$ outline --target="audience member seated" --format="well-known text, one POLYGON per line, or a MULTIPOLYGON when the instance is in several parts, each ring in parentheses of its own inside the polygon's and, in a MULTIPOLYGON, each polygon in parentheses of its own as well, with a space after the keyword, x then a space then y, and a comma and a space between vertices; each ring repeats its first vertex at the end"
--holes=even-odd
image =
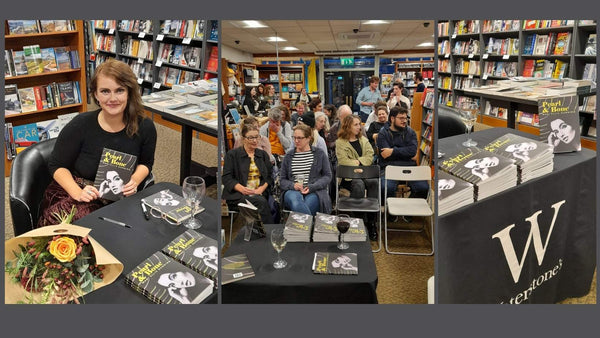
POLYGON ((260 102, 258 101, 257 96, 257 91, 255 87, 246 87, 246 93, 244 98, 243 105, 244 106, 248 107, 248 112, 249 110, 250 115, 256 115, 259 107, 260 102))
POLYGON ((324 138, 321 137, 318 132, 315 128, 315 122, 316 124, 314 113, 309 111, 299 118, 298 123, 299 125, 302 124, 308 125, 311 129, 313 137, 313 141, 310 145, 318 148, 322 150, 327 154, 327 147, 324 138))
POLYGON ((291 118, 292 127, 296 126, 298 121, 298 118, 304 114, 307 109, 307 105, 305 102, 301 101, 295 106, 296 112, 292 113, 291 118))
POLYGON ((280 187, 283 193, 284 207, 288 210, 314 215, 318 212, 330 214, 332 209, 331 202, 327 189, 331 181, 331 172, 326 153, 320 149, 311 146, 313 136, 311 128, 306 125, 299 125, 294 128, 293 134, 295 147, 286 154, 283 160, 280 175, 280 187))
POLYGON ((329 121, 327 115, 323 112, 316 112, 315 115, 315 128, 319 135, 325 140, 329 132, 330 126, 329 121))
POLYGON ((272 153, 277 161, 278 156, 283 156, 292 146, 292 132, 290 123, 283 121, 282 113, 279 107, 276 107, 269 110, 268 115, 268 120, 260 129, 260 135, 267 137, 271 146, 271 155, 272 153))
POLYGON ((241 132, 243 140, 243 145, 227 152, 224 163, 222 175, 223 193, 222 198, 226 200, 227 204, 235 209, 238 203, 248 200, 259 209, 262 221, 267 224, 273 223, 270 207, 268 202, 270 190, 273 186, 272 169, 272 165, 268 154, 258 147, 260 138, 259 131, 256 125, 245 123, 241 132))
POLYGON ((36 220, 39 227, 58 223, 55 214, 70 213, 74 206, 77 212, 72 220, 76 220, 105 205, 110 202, 100 197, 101 193, 94 186, 94 181, 104 147, 136 156, 137 160, 130 180, 124 184, 121 190, 124 196, 131 196, 137 192, 139 184, 143 182, 150 173, 153 167, 157 135, 153 121, 145 116, 136 76, 127 64, 112 58, 97 67, 90 83, 90 89, 96 103, 101 109, 79 114, 65 126, 58 137, 48 163, 48 167, 52 180, 45 191, 41 205, 40 219, 36 220))
POLYGON ((403 95, 402 91, 404 87, 403 83, 401 82, 395 82, 393 85, 393 91, 391 96, 387 103, 388 108, 390 109, 396 106, 404 106, 410 111, 411 107, 411 103, 409 98, 403 95), (404 103, 404 105, 401 105, 401 103, 404 103))
POLYGON ((373 122, 378 120, 378 117, 377 112, 380 107, 385 107, 388 112, 389 110, 386 103, 382 101, 375 103, 375 105, 373 111, 368 117, 366 123, 365 121, 364 130, 368 130, 370 126, 373 122))
MULTIPOLYGON (((381 129, 377 138, 377 143, 379 154, 379 165, 381 169, 382 188, 384 183, 385 168, 387 165, 404 166, 416 166, 417 162, 413 159, 417 151, 417 136, 415 131, 408 126, 408 112, 406 108, 394 107, 389 114, 389 125, 386 125, 381 129)), ((410 198, 426 198, 429 187, 428 182, 424 181, 413 181, 407 183, 411 191, 410 198)), ((399 183, 398 181, 388 181, 388 195, 383 197, 394 197, 399 183)))
MULTIPOLYGON (((258 148, 266 152, 270 157, 272 163, 274 163, 274 158, 271 152, 271 145, 267 136, 259 135, 260 137, 258 141, 258 148)), ((240 129, 242 129, 244 125, 249 124, 254 125, 258 130, 259 126, 259 122, 258 119, 252 116, 249 116, 241 121, 240 129)), ((232 148, 237 148, 243 145, 243 137, 239 136, 241 137, 236 137, 235 140, 234 147, 232 148)))
POLYGON ((322 102, 320 98, 316 97, 312 99, 311 99, 309 103, 308 104, 309 111, 311 111, 314 113, 318 112, 322 112, 323 108, 322 102))
MULTIPOLYGON (((359 116, 354 115, 349 115, 344 118, 336 143, 336 154, 339 165, 350 166, 369 166, 373 164, 374 153, 373 149, 368 140, 361 132, 362 126, 359 116)), ((377 178, 373 179, 345 179, 339 184, 350 191, 350 197, 357 198, 365 198, 365 188, 368 196, 366 197, 377 198, 378 190, 378 183, 377 178)), ((369 237, 375 241, 377 234, 374 213, 365 213, 365 224, 369 232, 369 237)))
POLYGON ((374 150, 378 149, 377 148, 377 139, 379 132, 385 125, 389 125, 388 120, 388 112, 386 106, 378 106, 377 111, 377 117, 378 119, 370 124, 368 129, 366 133, 369 141, 374 150))
POLYGON ((324 113, 327 115, 328 119, 328 125, 331 126, 332 126, 337 119, 337 110, 334 104, 328 104, 324 106, 324 113))

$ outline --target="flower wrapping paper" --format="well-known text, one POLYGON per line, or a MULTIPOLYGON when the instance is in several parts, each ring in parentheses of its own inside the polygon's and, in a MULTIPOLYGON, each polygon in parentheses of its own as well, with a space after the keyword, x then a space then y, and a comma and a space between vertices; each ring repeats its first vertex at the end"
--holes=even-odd
MULTIPOLYGON (((70 235, 80 237, 86 237, 92 229, 70 224, 63 223, 57 225, 47 226, 32 230, 19 236, 10 239, 5 242, 5 263, 14 259, 15 257, 13 252, 19 252, 19 244, 24 245, 32 239, 38 237, 62 235, 70 235)), ((92 237, 87 236, 95 254, 97 264, 105 266, 103 282, 98 283, 94 283, 94 291, 115 281, 122 272, 124 267, 122 263, 96 241, 92 237)), ((5 304, 15 304, 23 300, 28 292, 18 283, 12 282, 8 272, 5 271, 5 304)), ((42 298, 40 293, 33 293, 34 299, 38 301, 42 298)))

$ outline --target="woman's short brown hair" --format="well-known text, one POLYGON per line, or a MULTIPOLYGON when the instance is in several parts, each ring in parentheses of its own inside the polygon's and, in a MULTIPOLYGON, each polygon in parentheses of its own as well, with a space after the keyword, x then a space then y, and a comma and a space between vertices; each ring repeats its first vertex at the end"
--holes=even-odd
POLYGON ((338 132, 338 138, 342 138, 348 140, 352 135, 352 124, 354 123, 354 119, 361 121, 360 117, 356 115, 347 115, 341 122, 340 130, 338 132))

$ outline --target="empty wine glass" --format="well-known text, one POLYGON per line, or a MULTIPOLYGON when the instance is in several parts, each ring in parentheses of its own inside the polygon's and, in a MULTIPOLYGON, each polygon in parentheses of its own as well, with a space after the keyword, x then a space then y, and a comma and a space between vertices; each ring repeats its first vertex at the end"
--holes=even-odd
POLYGON ((343 250, 347 249, 349 248, 349 244, 345 242, 343 238, 345 233, 349 230, 350 224, 350 220, 348 215, 344 214, 340 214, 339 216, 338 214, 338 220, 336 224, 337 228, 340 233, 340 240, 337 246, 338 249, 343 250))
POLYGON ((472 128, 476 121, 479 108, 476 102, 466 102, 461 105, 460 110, 460 116, 463 121, 466 125, 467 129, 467 141, 463 142, 462 145, 468 147, 472 147, 477 145, 477 142, 472 140, 470 134, 472 128))
POLYGON ((280 257, 280 253, 284 248, 286 246, 287 240, 284 235, 284 228, 278 228, 271 231, 271 242, 274 248, 277 252, 277 260, 273 264, 274 269, 281 269, 287 266, 287 262, 280 257))
POLYGON ((183 225, 190 229, 198 229, 203 225, 201 221, 195 218, 194 216, 204 197, 205 196, 206 188, 205 182, 203 178, 198 176, 190 176, 185 178, 183 184, 182 189, 183 197, 186 199, 187 205, 191 207, 191 216, 189 220, 183 225))

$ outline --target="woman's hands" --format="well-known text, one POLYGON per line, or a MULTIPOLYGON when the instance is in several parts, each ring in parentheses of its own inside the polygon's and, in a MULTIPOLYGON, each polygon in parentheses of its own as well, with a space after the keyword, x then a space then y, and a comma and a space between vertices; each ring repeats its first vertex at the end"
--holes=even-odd
POLYGON ((126 196, 126 197, 134 194, 137 192, 137 188, 139 184, 137 181, 132 178, 128 183, 123 186, 123 190, 122 191, 124 196, 126 196))
POLYGON ((100 194, 98 190, 94 187, 90 185, 86 185, 80 192, 78 196, 72 197, 76 200, 82 202, 90 202, 100 197, 100 194))

